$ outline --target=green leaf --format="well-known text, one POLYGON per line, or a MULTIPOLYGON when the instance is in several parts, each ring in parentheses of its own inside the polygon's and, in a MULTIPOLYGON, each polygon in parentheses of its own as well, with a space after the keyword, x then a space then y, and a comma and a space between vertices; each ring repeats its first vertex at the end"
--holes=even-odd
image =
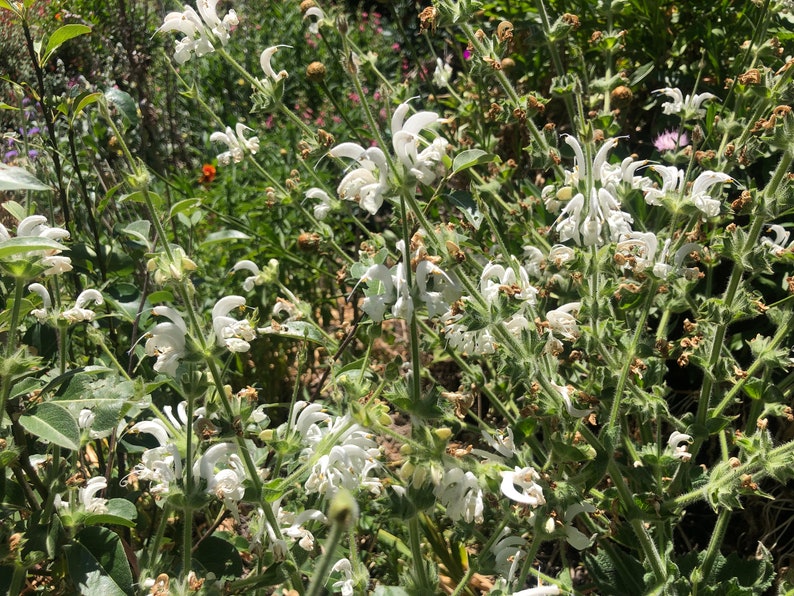
POLYGON ((201 572, 213 572, 217 578, 228 577, 238 578, 243 574, 242 560, 238 551, 231 543, 218 536, 214 535, 203 540, 194 553, 194 562, 201 572))
POLYGON ((149 238, 150 236, 151 222, 142 220, 138 220, 131 223, 121 230, 122 232, 149 248, 150 244, 149 238))
POLYGON ((479 210, 472 196, 469 192, 461 191, 457 191, 446 196, 449 200, 462 211, 468 222, 477 230, 478 230, 484 218, 483 214, 479 210))
POLYGON ((641 66, 635 70, 630 79, 628 83, 630 87, 634 87, 648 76, 654 70, 655 66, 653 62, 649 62, 641 66))
POLYGON ((201 244, 200 246, 203 248, 209 245, 236 240, 250 240, 250 236, 242 232, 234 230, 221 230, 221 231, 209 234, 201 244))
POLYGON ((382 585, 377 587, 373 593, 373 596, 409 596, 409 592, 407 592, 404 588, 396 586, 384 586, 382 585))
POLYGON ((190 214, 201 205, 201 199, 197 198, 188 198, 190 199, 185 199, 178 202, 172 206, 169 213, 169 217, 173 217, 180 213, 185 213, 190 214))
POLYGON ((22 221, 27 215, 27 210, 19 203, 15 201, 11 200, 7 200, 2 203, 2 207, 13 217, 18 221, 22 221))
POLYGON ((483 150, 479 149, 469 149, 463 151, 456 156, 453 161, 452 173, 457 173, 464 170, 481 164, 490 163, 496 160, 497 156, 490 154, 483 150))
POLYGON ((49 38, 44 55, 40 60, 40 64, 44 65, 52 55, 62 44, 71 39, 87 34, 91 32, 91 28, 85 25, 79 24, 69 24, 63 26, 55 31, 49 38))
POLYGON ((320 331, 315 324, 304 321, 293 321, 273 326, 269 326, 260 330, 261 333, 276 335, 323 344, 327 343, 327 339, 320 331))
POLYGON ((25 254, 34 251, 49 251, 54 250, 61 251, 68 250, 68 248, 57 242, 44 237, 38 237, 31 236, 27 237, 19 237, 0 242, 0 259, 2 259, 21 254, 25 254))
POLYGON ((50 402, 46 402, 38 405, 28 412, 19 417, 19 421, 23 428, 34 436, 71 450, 78 450, 80 443, 80 435, 77 423, 65 408, 50 402))
POLYGON ((127 121, 134 125, 138 123, 139 117, 137 106, 133 98, 127 93, 116 88, 110 88, 105 93, 105 97, 108 102, 113 104, 121 113, 127 121))
POLYGON ((49 191, 53 189, 41 182, 34 176, 26 170, 20 167, 0 163, 0 191, 27 190, 36 190, 49 191))
POLYGON ((79 101, 73 111, 72 120, 84 110, 87 106, 97 102, 103 97, 102 93, 96 92, 94 93, 84 94, 79 101))
POLYGON ((133 577, 120 538, 113 532, 103 527, 94 526, 85 528, 77 535, 74 543, 64 547, 70 578, 82 594, 101 594, 105 596, 129 596, 133 594, 133 577))
POLYGON ((134 504, 126 499, 118 498, 114 498, 107 501, 107 512, 98 514, 88 514, 81 521, 87 526, 93 526, 102 524, 126 526, 133 529, 136 525, 135 520, 137 516, 137 510, 134 504))

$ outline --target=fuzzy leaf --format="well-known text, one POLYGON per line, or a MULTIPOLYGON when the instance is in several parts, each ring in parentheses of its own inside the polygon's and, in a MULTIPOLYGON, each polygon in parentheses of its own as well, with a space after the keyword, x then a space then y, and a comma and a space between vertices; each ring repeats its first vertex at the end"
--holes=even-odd
POLYGON ((53 403, 46 402, 40 404, 20 417, 19 421, 23 428, 34 436, 71 450, 78 450, 80 443, 80 435, 77 423, 67 410, 61 406, 53 403))
POLYGON ((83 529, 76 537, 75 541, 64 548, 71 579, 82 594, 101 594, 105 596, 129 596, 133 594, 133 577, 120 538, 113 532, 103 527, 94 526, 83 529))
POLYGON ((29 190, 36 190, 49 191, 53 189, 41 182, 33 175, 23 168, 0 163, 0 191, 29 190))

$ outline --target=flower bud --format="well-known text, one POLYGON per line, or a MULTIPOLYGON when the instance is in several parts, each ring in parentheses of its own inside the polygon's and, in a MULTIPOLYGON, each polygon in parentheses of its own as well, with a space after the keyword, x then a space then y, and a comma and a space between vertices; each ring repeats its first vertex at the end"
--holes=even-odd
POLYGON ((334 523, 339 524, 345 527, 349 527, 357 521, 359 510, 358 504, 350 491, 346 489, 342 488, 336 494, 330 504, 328 518, 334 523))

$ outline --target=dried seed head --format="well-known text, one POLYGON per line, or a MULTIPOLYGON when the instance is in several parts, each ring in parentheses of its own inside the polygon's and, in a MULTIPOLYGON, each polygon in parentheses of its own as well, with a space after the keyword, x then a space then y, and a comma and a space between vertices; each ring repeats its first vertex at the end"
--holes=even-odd
POLYGON ((303 0, 300 4, 300 10, 302 14, 304 14, 311 8, 315 7, 316 3, 312 0, 303 0))
POLYGON ((515 67, 515 62, 512 58, 506 57, 501 60, 501 68, 504 70, 510 70, 515 67))
POLYGON ((745 85, 752 85, 759 84, 761 80, 761 74, 758 68, 753 68, 742 74, 738 76, 738 80, 740 84, 745 85))
POLYGON ((326 73, 326 68, 323 62, 315 61, 310 63, 307 67, 306 71, 306 75, 309 81, 314 82, 321 82, 325 79, 326 73))
POLYGON ((623 107, 629 104, 633 99, 633 93, 631 89, 625 85, 621 85, 612 90, 610 97, 611 101, 617 107, 623 107))
POLYGON ((503 21, 498 24, 497 30, 497 38, 500 43, 504 43, 508 42, 513 39, 513 35, 514 27, 512 23, 508 21, 503 21))
POLYGON ((562 21, 570 26, 574 29, 578 29, 580 25, 579 17, 573 14, 569 13, 564 13, 561 18, 562 21))
POLYGON ((420 32, 428 31, 435 32, 437 24, 438 10, 433 6, 424 8, 419 15, 420 25, 420 32))

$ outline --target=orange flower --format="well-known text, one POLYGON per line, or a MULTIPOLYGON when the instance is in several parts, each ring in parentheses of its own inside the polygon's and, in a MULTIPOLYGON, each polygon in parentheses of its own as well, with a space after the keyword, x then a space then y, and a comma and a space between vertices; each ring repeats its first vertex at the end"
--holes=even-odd
POLYGON ((216 176, 216 169, 213 165, 209 164, 204 164, 202 168, 202 176, 198 179, 201 184, 207 185, 213 182, 216 176))

